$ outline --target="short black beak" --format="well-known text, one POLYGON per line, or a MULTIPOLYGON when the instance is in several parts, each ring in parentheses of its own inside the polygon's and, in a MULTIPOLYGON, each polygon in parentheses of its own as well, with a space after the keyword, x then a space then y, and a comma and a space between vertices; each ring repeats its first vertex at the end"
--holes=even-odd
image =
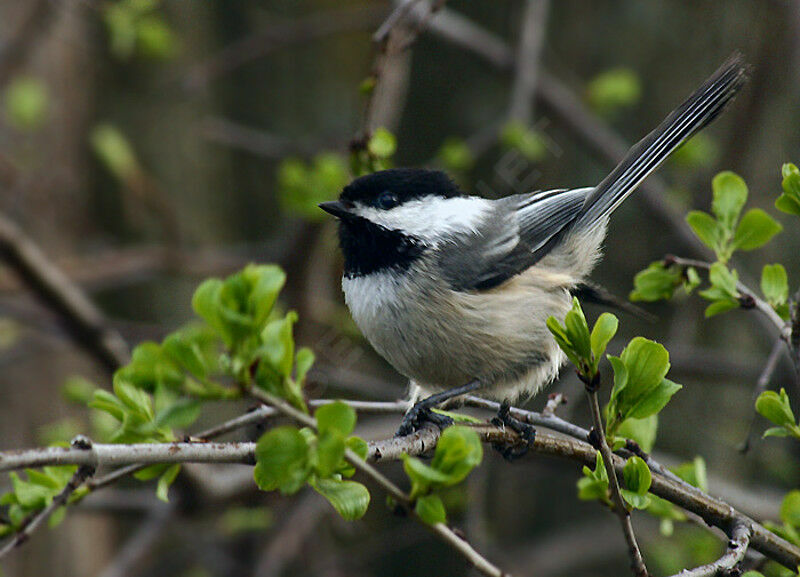
POLYGON ((352 211, 353 206, 350 202, 336 201, 330 201, 321 203, 318 205, 321 209, 338 218, 343 218, 349 216, 352 211))

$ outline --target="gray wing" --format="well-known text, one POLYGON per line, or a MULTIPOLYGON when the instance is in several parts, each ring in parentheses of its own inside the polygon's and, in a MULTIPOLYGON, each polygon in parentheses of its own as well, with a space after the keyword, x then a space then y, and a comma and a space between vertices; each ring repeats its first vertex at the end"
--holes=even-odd
POLYGON ((484 290, 492 288, 532 266, 556 245, 553 241, 579 214, 586 197, 594 189, 583 188, 571 190, 562 189, 509 196, 494 202, 493 212, 489 214, 474 234, 458 238, 458 247, 442 251, 439 262, 441 269, 453 288, 457 290, 484 290))

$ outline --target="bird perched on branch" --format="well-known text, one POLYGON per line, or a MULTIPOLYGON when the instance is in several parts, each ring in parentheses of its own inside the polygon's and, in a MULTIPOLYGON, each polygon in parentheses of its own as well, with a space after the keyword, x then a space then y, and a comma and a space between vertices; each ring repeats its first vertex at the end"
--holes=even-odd
POLYGON ((389 169, 357 178, 343 189, 339 200, 320 204, 321 208, 339 219, 339 238, 344 257, 343 291, 354 320, 375 349, 400 372, 428 392, 445 391, 418 402, 406 416, 399 435, 412 431, 421 415, 437 418, 428 409, 447 398, 475 390, 479 395, 504 401, 535 393, 555 378, 565 358, 544 324, 549 315, 562 319, 571 306, 572 292, 584 282, 599 258, 610 214, 683 142, 715 119, 746 81, 746 68, 740 55, 732 56, 656 128, 633 147, 604 180, 594 187, 525 193, 492 200, 464 194, 443 172, 419 169, 389 169))

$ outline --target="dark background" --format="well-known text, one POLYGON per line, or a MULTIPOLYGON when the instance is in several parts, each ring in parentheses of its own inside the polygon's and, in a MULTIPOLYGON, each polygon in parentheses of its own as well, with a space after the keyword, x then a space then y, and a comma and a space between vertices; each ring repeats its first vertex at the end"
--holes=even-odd
MULTIPOLYGON (((297 340, 318 353, 310 391, 313 395, 390 400, 403 395, 404 383, 358 335, 342 303, 333 223, 282 210, 278 168, 288 158, 312 159, 324 151, 343 155, 364 126, 365 97, 358 87, 372 72, 377 51, 369 37, 392 10, 389 2, 170 0, 144 7, 145 29, 127 49, 112 9, 136 2, 102 3, 87 0, 11 2, 0 2, 0 212, 15 223, 97 303, 130 344, 161 336, 191 317, 190 293, 202 277, 228 274, 251 260, 279 262, 290 274, 283 304, 300 312, 297 340), (136 157, 118 170, 97 143, 98 126, 111 126, 136 157)), ((518 120, 528 121, 547 146, 533 159, 505 146, 497 134, 509 119, 515 73, 511 61, 494 62, 425 30, 410 49, 394 57, 383 81, 396 83, 388 107, 372 119, 397 134, 396 165, 432 165, 448 137, 470 144, 476 153, 474 167, 456 174, 466 190, 501 195, 526 189, 592 185, 612 168, 607 140, 602 151, 591 140, 611 135, 631 144, 651 129, 732 52, 739 49, 753 66, 750 84, 700 142, 658 172, 664 188, 658 196, 680 217, 690 208, 710 208, 712 175, 724 168, 739 173, 750 186, 749 206, 769 210, 780 191, 780 164, 800 161, 800 4, 796 1, 558 1, 549 5, 539 66, 539 85, 566 89, 567 98, 536 99, 518 120), (597 77, 619 68, 625 71, 610 92, 598 95, 597 77), (590 114, 583 124, 557 106, 574 102, 590 114)), ((464 575, 464 562, 417 525, 388 513, 377 490, 365 521, 345 523, 317 496, 306 492, 289 499, 254 492, 247 470, 186 468, 167 508, 157 503, 149 486, 129 481, 87 500, 55 531, 43 530, 3 564, 3 575, 464 575), (225 529, 226 512, 245 506, 270 509, 270 527, 252 531, 225 529)), ((776 337, 752 313, 737 311, 705 321, 703 301, 695 295, 645 307, 659 318, 653 324, 623 313, 613 354, 636 334, 660 341, 671 351, 671 378, 685 386, 662 414, 656 453, 668 465, 703 455, 709 468, 710 490, 759 519, 776 519, 781 495, 799 483, 797 453, 783 440, 755 441, 749 453, 739 453, 753 414, 752 390, 776 337)), ((490 454, 462 492, 453 494, 453 520, 488 557, 516 575, 621 575, 628 563, 616 520, 596 504, 576 500, 577 466, 533 457, 511 465, 490 454)), ((64 400, 59 392, 67 378, 77 374, 106 387, 110 376, 72 337, 59 318, 22 286, 12 267, 0 268, 0 449, 32 446, 90 427, 85 412, 64 400)), ((623 297, 630 291, 634 274, 668 253, 706 257, 643 193, 634 195, 613 217, 604 258, 593 278, 623 297)), ((724 544, 701 528, 683 523, 669 539, 659 534, 657 521, 640 512, 634 518, 651 571, 661 575, 716 558, 724 544)), ((514 54, 524 21, 525 1, 451 1, 444 10, 468 18, 514 54)), ((742 278, 757 279, 763 263, 784 262, 792 289, 797 289, 800 233, 791 217, 777 216, 786 229, 768 247, 735 260, 742 278)), ((588 426, 589 418, 577 381, 567 372, 554 387, 571 398, 561 416, 588 426)), ((364 419, 364 437, 387 436, 398 420, 364 419)), ((790 364, 783 358, 772 382, 785 384, 798 407, 790 364)), ((208 423, 230 416, 232 408, 221 408, 208 423)), ((544 395, 528 405, 541 410, 544 395)))

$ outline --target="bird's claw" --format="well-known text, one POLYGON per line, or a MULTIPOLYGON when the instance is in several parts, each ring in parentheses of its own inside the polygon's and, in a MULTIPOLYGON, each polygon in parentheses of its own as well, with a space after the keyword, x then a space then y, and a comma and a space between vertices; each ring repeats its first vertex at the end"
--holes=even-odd
POLYGON ((518 433, 524 444, 518 442, 504 443, 493 443, 493 448, 499 452, 507 461, 512 462, 526 455, 535 442, 536 430, 532 425, 525 423, 514 417, 510 413, 510 406, 507 402, 503 402, 500 407, 497 416, 492 419, 491 423, 498 427, 503 428, 507 427, 518 433))

